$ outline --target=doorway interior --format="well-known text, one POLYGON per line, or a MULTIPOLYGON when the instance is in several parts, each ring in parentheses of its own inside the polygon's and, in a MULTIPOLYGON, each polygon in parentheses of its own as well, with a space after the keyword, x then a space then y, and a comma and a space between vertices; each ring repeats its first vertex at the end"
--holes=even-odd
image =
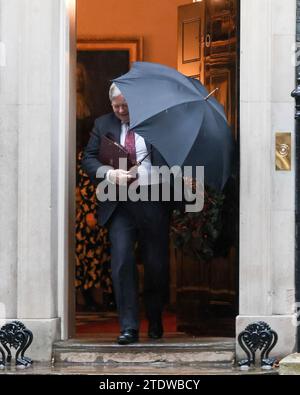
MULTIPOLYGON (((200 80, 211 91, 219 87, 216 97, 225 109, 238 148, 239 141, 239 0, 206 0, 195 2, 184 0, 175 0, 164 2, 158 0, 151 3, 151 11, 148 2, 139 0, 123 3, 117 15, 111 8, 109 0, 100 3, 77 0, 77 115, 76 130, 77 134, 76 225, 76 276, 75 280, 76 300, 76 335, 82 337, 94 335, 100 336, 119 332, 110 271, 110 254, 107 230, 96 225, 94 190, 80 166, 80 159, 96 118, 111 111, 107 92, 112 79, 128 71, 132 62, 138 60, 158 62, 176 68, 186 75, 200 80)), ((198 259, 170 243, 171 258, 170 267, 170 297, 164 318, 165 334, 182 334, 190 336, 235 336, 235 318, 238 313, 238 292, 239 178, 238 170, 239 153, 237 148, 235 155, 235 168, 223 192, 223 203, 218 214, 221 227, 211 249, 209 259, 198 259)), ((137 255, 140 278, 141 300, 143 291, 143 266, 137 255)), ((146 322, 142 319, 141 331, 146 332, 146 322)))

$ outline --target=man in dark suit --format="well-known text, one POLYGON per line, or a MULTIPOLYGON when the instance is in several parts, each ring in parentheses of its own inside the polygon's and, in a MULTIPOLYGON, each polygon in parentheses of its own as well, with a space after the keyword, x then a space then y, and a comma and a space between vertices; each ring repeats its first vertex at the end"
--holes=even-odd
MULTIPOLYGON (((168 296, 169 288, 168 280, 169 276, 169 229, 170 213, 172 205, 168 202, 158 201, 117 201, 112 200, 99 203, 98 211, 99 221, 102 226, 107 225, 111 244, 111 257, 112 277, 120 324, 121 333, 117 340, 120 345, 128 344, 138 341, 139 337, 138 275, 135 256, 135 248, 138 241, 144 267, 144 298, 146 315, 149 322, 148 331, 148 336, 153 339, 159 339, 163 336, 162 314, 163 308, 168 296)), ((132 131, 128 130, 129 112, 125 98, 115 84, 112 84, 109 94, 113 112, 96 119, 92 133, 84 154, 83 167, 96 184, 105 179, 109 182, 120 187, 127 184, 132 179, 132 173, 121 169, 110 169, 99 161, 98 157, 102 136, 108 135, 127 149, 132 160, 139 161, 151 152, 139 168, 140 176, 139 181, 143 187, 150 188, 147 184, 147 177, 151 172, 151 166, 161 166, 166 164, 159 152, 152 147, 140 136, 132 131), (97 179, 96 174, 102 177, 97 179)))

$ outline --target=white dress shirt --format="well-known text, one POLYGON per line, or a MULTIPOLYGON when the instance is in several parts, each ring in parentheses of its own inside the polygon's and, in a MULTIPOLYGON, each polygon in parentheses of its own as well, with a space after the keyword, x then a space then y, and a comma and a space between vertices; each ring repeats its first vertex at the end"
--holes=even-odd
MULTIPOLYGON (((140 185, 146 185, 150 184, 151 180, 151 160, 150 155, 144 159, 140 166, 138 168, 138 181, 140 185)), ((136 159, 138 162, 144 158, 148 153, 145 141, 141 136, 136 133, 135 134, 136 159)), ((127 132, 128 128, 128 124, 122 123, 121 129, 120 142, 121 146, 125 146, 125 139, 127 132)))

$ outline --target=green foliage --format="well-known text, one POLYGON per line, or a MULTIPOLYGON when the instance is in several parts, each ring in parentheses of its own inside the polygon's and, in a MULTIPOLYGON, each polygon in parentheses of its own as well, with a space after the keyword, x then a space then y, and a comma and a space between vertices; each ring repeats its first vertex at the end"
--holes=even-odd
POLYGON ((223 194, 215 192, 212 189, 206 188, 204 195, 204 206, 201 212, 193 213, 186 213, 176 209, 173 213, 171 224, 171 237, 175 246, 176 247, 183 250, 185 254, 191 255, 194 259, 208 261, 214 256, 214 246, 222 228, 222 216, 221 214, 224 201, 225 198, 223 194))

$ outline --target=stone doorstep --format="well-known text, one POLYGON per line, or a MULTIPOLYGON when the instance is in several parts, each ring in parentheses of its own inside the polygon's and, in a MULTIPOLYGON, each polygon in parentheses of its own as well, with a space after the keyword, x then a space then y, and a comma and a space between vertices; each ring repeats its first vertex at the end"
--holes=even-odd
POLYGON ((211 363, 222 364, 233 364, 234 358, 234 352, 182 352, 178 353, 170 352, 162 352, 158 353, 150 352, 124 352, 118 353, 76 352, 62 351, 54 353, 54 362, 61 362, 71 363, 114 364, 118 363, 127 364, 135 364, 158 363, 181 364, 211 363))
POLYGON ((181 338, 178 342, 174 341, 166 342, 162 340, 155 342, 142 342, 133 344, 126 346, 120 346, 111 342, 73 340, 54 343, 53 352, 53 359, 54 363, 80 363, 103 364, 152 364, 156 363, 175 364, 223 364, 232 365, 235 357, 235 344, 234 340, 220 341, 183 341, 181 338))
POLYGON ((0 381, 2 375, 78 375, 116 376, 135 375, 152 375, 159 376, 174 375, 178 376, 189 375, 201 376, 206 375, 267 375, 278 375, 278 370, 267 371, 257 368, 252 368, 246 371, 240 369, 229 364, 186 364, 182 365, 178 364, 166 364, 162 363, 144 364, 102 364, 82 363, 78 364, 74 363, 59 363, 53 364, 37 362, 27 369, 17 369, 14 364, 2 370, 0 368, 0 381))
POLYGON ((281 360, 279 364, 279 374, 282 375, 300 375, 300 355, 299 353, 295 353, 289 355, 281 360))

